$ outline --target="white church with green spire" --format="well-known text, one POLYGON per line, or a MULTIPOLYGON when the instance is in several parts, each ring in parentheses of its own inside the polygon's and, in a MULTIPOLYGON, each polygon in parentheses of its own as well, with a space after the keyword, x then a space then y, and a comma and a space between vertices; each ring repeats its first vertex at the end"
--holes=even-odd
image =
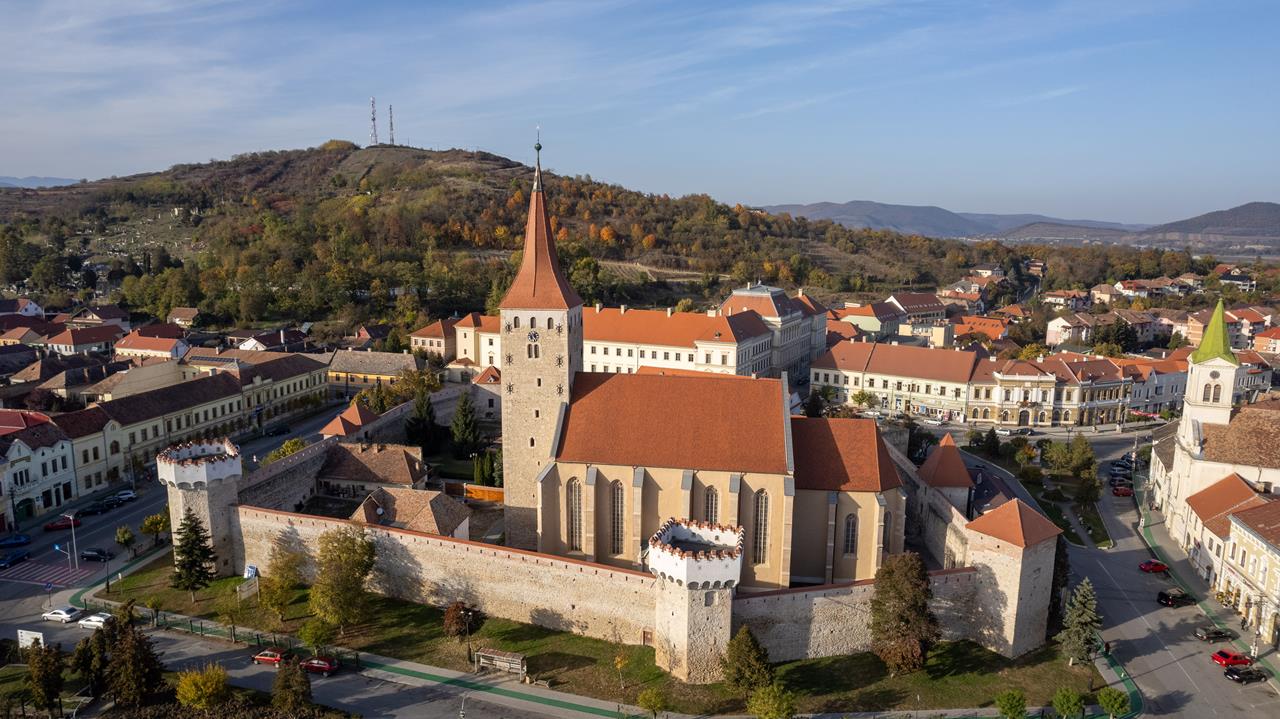
POLYGON ((1169 535, 1186 551, 1193 565, 1215 590, 1230 593, 1252 625, 1261 628, 1264 636, 1276 635, 1280 594, 1280 531, 1270 544, 1277 557, 1277 568, 1268 577, 1267 532, 1250 532, 1248 526, 1263 513, 1280 514, 1280 505, 1269 500, 1280 500, 1280 400, 1264 398, 1257 403, 1233 405, 1233 384, 1240 362, 1231 347, 1221 300, 1215 309, 1201 343, 1190 356, 1182 418, 1155 432, 1151 466, 1151 501, 1163 515, 1169 535), (1242 546, 1249 537, 1249 548, 1242 546))

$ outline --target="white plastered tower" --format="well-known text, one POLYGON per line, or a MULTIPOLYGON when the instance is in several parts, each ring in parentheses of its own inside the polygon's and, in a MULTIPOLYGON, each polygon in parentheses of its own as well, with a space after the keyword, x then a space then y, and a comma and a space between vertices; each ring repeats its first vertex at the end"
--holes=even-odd
POLYGON ((184 443, 171 446, 157 455, 157 467, 159 479, 167 488, 172 531, 176 532, 188 508, 198 517, 210 534, 212 545, 217 556, 217 569, 220 574, 231 572, 234 543, 233 509, 237 502, 239 481, 242 475, 242 465, 238 447, 227 438, 184 443))

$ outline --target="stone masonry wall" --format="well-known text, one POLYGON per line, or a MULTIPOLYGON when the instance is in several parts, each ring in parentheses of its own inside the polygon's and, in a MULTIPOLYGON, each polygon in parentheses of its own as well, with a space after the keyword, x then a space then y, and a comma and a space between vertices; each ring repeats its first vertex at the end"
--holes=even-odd
POLYGON ((289 511, 296 511, 316 490, 315 478, 325 460, 329 448, 336 444, 336 438, 326 438, 295 453, 250 473, 241 480, 238 492, 238 504, 289 511))
MULTIPOLYGON (((865 580, 849 584, 784 590, 740 596, 733 601, 733 632, 746 625, 769 653, 772 662, 850 654, 869 650, 871 645, 870 620, 870 604, 874 591, 874 580, 865 580)), ((981 612, 976 611, 977 571, 968 567, 931 573, 933 609, 943 630, 943 638, 949 640, 971 639, 980 643, 985 634, 972 619, 981 612)))
MULTIPOLYGON (((365 528, 376 544, 377 563, 371 581, 373 590, 402 599, 441 606, 455 600, 463 600, 488 615, 630 644, 642 644, 653 630, 657 594, 654 577, 644 573, 402 529, 372 526, 365 528)), ((271 544, 282 531, 298 548, 315 548, 321 533, 350 524, 337 520, 242 506, 235 508, 237 545, 236 570, 241 572, 246 564, 255 565, 265 573, 271 544)))

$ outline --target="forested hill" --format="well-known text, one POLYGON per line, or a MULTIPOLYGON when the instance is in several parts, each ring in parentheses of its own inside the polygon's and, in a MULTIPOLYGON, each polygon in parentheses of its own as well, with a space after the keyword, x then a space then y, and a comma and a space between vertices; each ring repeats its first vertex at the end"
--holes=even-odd
MULTIPOLYGON (((98 281, 91 268, 98 267, 123 284, 121 300, 131 308, 164 317, 172 306, 196 305, 222 322, 395 319, 404 327, 422 320, 422 309, 435 316, 493 306, 509 283, 524 229, 533 168, 499 156, 455 150, 437 152, 397 146, 361 147, 333 140, 317 148, 241 155, 226 161, 176 166, 163 172, 41 189, 0 189, 0 279, 10 288, 39 295, 58 307, 98 281)), ((695 195, 677 198, 640 193, 591 178, 546 175, 547 205, 569 279, 587 301, 660 305, 688 298, 694 308, 719 301, 730 283, 764 281, 792 288, 801 284, 832 300, 858 291, 883 295, 905 287, 929 289, 958 278, 975 262, 999 262, 1010 268, 1037 247, 1008 248, 994 241, 967 244, 776 215, 695 195), (645 281, 663 276, 685 280, 678 283, 645 281)), ((1062 268, 1056 282, 1086 285, 1151 265, 1132 251, 1099 250, 1052 265, 1062 268)))

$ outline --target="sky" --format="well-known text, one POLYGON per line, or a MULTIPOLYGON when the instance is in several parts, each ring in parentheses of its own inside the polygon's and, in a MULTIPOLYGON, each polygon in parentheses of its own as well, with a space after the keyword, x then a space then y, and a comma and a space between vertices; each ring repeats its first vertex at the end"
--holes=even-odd
POLYGON ((317 2, 257 0, 0 0, 0 175, 90 178, 129 174, 252 151, 316 146, 330 138, 369 142, 369 96, 377 97, 380 140, 387 140, 387 105, 394 105, 397 143, 430 148, 478 148, 531 163, 535 128, 541 126, 544 167, 657 193, 706 193, 727 203, 766 204, 861 200, 941 206, 954 211, 1042 213, 1064 218, 1159 223, 1257 200, 1280 201, 1280 4, 1271 0, 848 0, 776 2, 705 2, 533 0, 529 2, 317 2))

